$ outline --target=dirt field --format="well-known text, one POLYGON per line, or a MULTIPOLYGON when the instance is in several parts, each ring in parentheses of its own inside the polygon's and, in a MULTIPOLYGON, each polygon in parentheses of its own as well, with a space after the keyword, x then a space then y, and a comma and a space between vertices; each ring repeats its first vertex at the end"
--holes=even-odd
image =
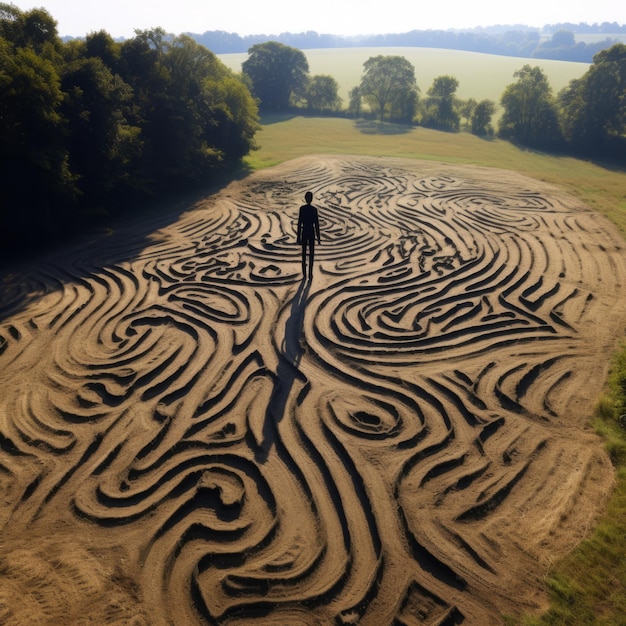
POLYGON ((626 325, 626 257, 621 239, 608 222, 556 188, 510 172, 406 160, 316 156, 300 159, 256 174, 197 204, 175 221, 122 230, 3 277, 0 310, 0 624, 237 624, 334 625, 501 624, 503 615, 545 607, 542 578, 550 564, 588 534, 612 487, 613 473, 600 441, 585 425, 605 378, 608 359, 626 325), (314 279, 302 281, 294 223, 306 190, 312 190, 322 220, 314 279))

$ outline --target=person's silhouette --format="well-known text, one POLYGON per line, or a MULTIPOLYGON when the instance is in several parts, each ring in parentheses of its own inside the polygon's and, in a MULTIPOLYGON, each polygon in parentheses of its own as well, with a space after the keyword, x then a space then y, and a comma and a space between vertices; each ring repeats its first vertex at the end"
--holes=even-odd
POLYGON ((311 204, 313 197, 312 192, 308 191, 305 195, 306 204, 301 206, 299 212, 297 235, 297 243, 302 244, 302 269, 303 277, 306 277, 306 251, 308 246, 309 252, 309 279, 313 274, 313 268, 315 245, 315 239, 320 245, 320 235, 319 220, 317 208, 311 204))

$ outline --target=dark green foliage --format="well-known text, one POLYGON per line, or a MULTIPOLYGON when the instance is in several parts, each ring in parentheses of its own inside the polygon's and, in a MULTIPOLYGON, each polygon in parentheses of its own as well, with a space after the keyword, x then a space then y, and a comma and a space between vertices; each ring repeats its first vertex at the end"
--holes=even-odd
POLYGON ((552 94, 552 90, 544 73, 539 67, 532 67, 527 64, 513 75, 519 80, 506 88, 501 98, 501 103, 505 111, 500 119, 499 136, 530 147, 543 148, 553 148, 559 146, 561 142, 561 133, 556 103, 552 94))
POLYGON ((440 76, 435 78, 427 93, 428 98, 425 104, 425 113, 422 122, 425 126, 447 131, 458 131, 460 126, 460 115, 456 107, 456 100, 455 95, 459 82, 454 76, 440 76))
POLYGON ((476 135, 484 137, 491 137, 495 133, 491 123, 492 117, 495 112, 495 103, 490 100, 482 100, 474 106, 471 115, 471 132, 476 135))
POLYGON ((597 54, 594 58, 594 63, 580 79, 571 81, 569 85, 559 93, 558 100, 560 106, 563 130, 567 142, 576 152, 593 156, 609 153, 626 153, 626 45, 618 44, 597 54))
POLYGON ((83 55, 88 58, 99 58, 113 72, 120 73, 121 48, 106 31, 101 31, 87 35, 85 42, 83 55))
POLYGON ((308 79, 309 68, 307 59, 302 51, 275 41, 265 43, 253 45, 248 51, 249 57, 242 65, 242 70, 250 79, 255 96, 259 99, 261 108, 267 111, 285 111, 293 101, 299 101, 304 95, 308 79))
POLYGON ((540 68, 527 65, 513 75, 519 80, 506 88, 501 100, 504 110, 499 127, 499 136, 527 146, 563 151, 584 156, 599 158, 621 164, 626 163, 626 44, 617 44, 596 54, 593 64, 581 78, 573 80, 554 98, 548 81, 540 68))
POLYGON ((64 96, 58 71, 55 62, 56 54, 53 47, 45 45, 32 24, 28 21, 29 31, 20 30, 17 23, 12 22, 5 27, 0 25, 0 31, 14 35, 17 41, 26 45, 22 47, 0 36, 0 169, 0 246, 8 244, 14 234, 37 225, 43 232, 54 223, 53 202, 55 198, 71 201, 77 192, 68 164, 68 150, 65 141, 66 122, 60 111, 64 96), (40 53, 27 42, 34 37, 37 48, 46 51, 40 53))
POLYGON ((356 86, 350 90, 349 95, 348 113, 355 117, 360 117, 362 110, 362 99, 360 89, 360 87, 356 86))
POLYGON ((476 99, 472 98, 467 99, 469 100, 458 101, 458 110, 460 117, 465 119, 466 123, 470 123, 473 115, 477 105, 476 99))
POLYGON ((315 112, 328 112, 338 110, 341 105, 341 99, 338 95, 338 83, 331 75, 315 75, 308 79, 304 94, 304 98, 309 110, 315 112))
POLYGON ((12 5, 0 4, 0 247, 17 246, 26 233, 32 238, 33 228, 48 236, 77 223, 77 217, 96 208, 115 212, 143 198, 184 185, 210 180, 217 171, 234 165, 254 147, 254 136, 258 126, 257 105, 241 77, 234 74, 211 52, 188 37, 170 37, 161 29, 137 32, 135 38, 117 44, 104 30, 90 35, 83 41, 64 43, 58 38, 55 21, 42 8, 24 13, 12 5))
POLYGON ((57 50, 61 48, 61 42, 57 35, 56 22, 48 12, 42 9, 34 9, 30 11, 24 12, 11 4, 0 3, 0 37, 12 43, 15 48, 31 48, 38 54, 45 53, 49 58, 51 49, 57 50))
POLYGON ((61 83, 63 91, 66 95, 61 110, 67 122, 66 144, 68 149, 70 169, 78 178, 78 185, 85 201, 91 204, 104 204, 123 193, 131 184, 133 167, 140 158, 142 146, 140 138, 141 129, 129 122, 132 112, 133 89, 118 75, 114 75, 99 57, 79 58, 67 64, 64 69, 61 83))
POLYGON ((399 56, 379 56, 369 58, 364 64, 364 71, 359 88, 359 94, 376 114, 381 123, 387 117, 390 121, 412 123, 417 106, 419 88, 417 87, 414 67, 406 58, 399 56))

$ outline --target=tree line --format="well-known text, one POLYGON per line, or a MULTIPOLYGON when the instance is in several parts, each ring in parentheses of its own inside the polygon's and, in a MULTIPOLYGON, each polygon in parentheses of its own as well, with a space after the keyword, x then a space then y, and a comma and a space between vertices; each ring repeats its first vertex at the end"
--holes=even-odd
POLYGON ((626 27, 614 23, 597 25, 591 31, 583 25, 568 24, 547 26, 542 30, 515 26, 492 29, 483 28, 464 31, 440 30, 414 30, 403 33, 349 37, 319 33, 312 31, 297 33, 282 33, 278 35, 240 35, 223 31, 207 31, 201 34, 187 33, 196 41, 217 54, 245 52, 258 43, 274 41, 300 49, 358 47, 426 47, 450 49, 517 57, 549 59, 591 63, 594 55, 618 42, 611 34, 626 33, 626 27), (576 41, 576 34, 590 33, 607 35, 603 40, 595 42, 576 41))
POLYGON ((148 197, 208 180, 237 163, 254 147, 254 135, 258 128, 258 105, 242 77, 232 72, 211 52, 187 36, 170 37, 161 29, 137 32, 134 38, 118 43, 104 31, 90 34, 83 40, 61 41, 53 18, 43 8, 24 12, 9 3, 0 5, 0 249, 23 244, 37 234, 43 239, 65 231, 81 220, 87 211, 120 212, 129 210, 148 197))
POLYGON ((581 78, 575 79, 555 96, 543 69, 526 64, 513 75, 516 81, 506 87, 499 102, 464 100, 455 97, 459 82, 453 75, 437 76, 423 97, 417 82, 414 67, 405 57, 394 55, 379 55, 369 58, 364 64, 361 82, 350 90, 347 110, 342 110, 336 81, 330 76, 310 77, 307 59, 303 52, 279 42, 268 42, 253 45, 242 68, 262 109, 279 111, 294 107, 320 113, 346 113, 355 117, 374 116, 382 123, 388 121, 419 125, 452 132, 460 131, 462 121, 475 134, 487 137, 495 135, 529 147, 566 152, 581 156, 611 160, 620 163, 626 163, 626 44, 617 44, 596 54, 588 71, 581 78), (491 123, 498 104, 503 110, 497 129, 491 123))
POLYGON ((0 4, 0 249, 31 238, 38 231, 43 239, 84 222, 85 214, 126 212, 151 197, 211 181, 240 164, 242 158, 254 149, 260 111, 309 113, 369 118, 456 132, 464 128, 481 137, 499 136, 522 145, 624 163, 626 159, 626 45, 617 44, 596 54, 588 71, 555 96, 542 69, 526 64, 514 75, 515 81, 506 88, 499 102, 462 100, 455 96, 459 83, 453 75, 437 76, 424 94, 419 88, 413 65, 402 56, 372 56, 365 62, 360 83, 352 88, 344 108, 335 78, 328 75, 310 76, 307 58, 301 50, 276 41, 253 44, 239 74, 232 72, 210 51, 186 35, 170 36, 161 29, 137 32, 134 38, 119 43, 103 30, 81 40, 61 41, 53 19, 43 8, 24 12, 12 5, 0 4), (498 105, 503 111, 496 129, 492 119, 498 105))

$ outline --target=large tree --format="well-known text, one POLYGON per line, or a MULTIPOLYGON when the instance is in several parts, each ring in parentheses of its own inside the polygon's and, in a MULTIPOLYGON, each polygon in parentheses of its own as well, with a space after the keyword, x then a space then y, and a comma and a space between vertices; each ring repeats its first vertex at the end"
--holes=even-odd
POLYGON ((254 147, 254 134, 258 127, 257 105, 242 81, 211 52, 186 35, 169 39, 161 28, 149 31, 139 31, 134 39, 124 42, 121 49, 119 65, 122 78, 132 87, 139 113, 143 151, 140 178, 152 187, 173 181, 200 180, 217 167, 238 160, 254 147))
POLYGON ((0 5, 0 138, 0 248, 12 244, 12 238, 25 229, 35 232, 38 228, 43 232, 55 225, 54 202, 62 197, 65 204, 75 196, 76 190, 73 177, 68 166, 68 155, 65 139, 66 125, 60 110, 64 98, 57 64, 61 43, 57 35, 54 21, 43 9, 24 13, 10 5, 0 5))
POLYGON ((518 81, 507 86, 501 98, 501 103, 505 111, 500 119, 499 130, 500 136, 529 146, 547 148, 557 147, 562 140, 555 99, 552 93, 552 89, 542 69, 538 66, 532 67, 527 64, 513 74, 518 81))
POLYGON ((348 113, 349 113, 355 117, 359 117, 361 115, 362 103, 362 98, 359 85, 354 87, 354 88, 350 90, 349 95, 348 113))
POLYGON ((459 84, 459 80, 452 76, 445 75, 436 77, 433 82, 427 93, 428 97, 424 125, 434 127, 442 130, 453 131, 458 131, 460 124, 460 115, 455 106, 456 102, 455 94, 459 84))
POLYGON ((493 135, 494 131, 491 123, 492 117, 496 109, 495 104, 493 101, 485 99, 477 103, 474 108, 471 115, 471 132, 476 135, 485 137, 493 135))
POLYGON ((170 37, 161 29, 137 32, 134 38, 119 44, 103 31, 63 44, 56 32, 56 22, 42 9, 24 12, 14 6, 0 3, 0 230, 0 252, 37 226, 47 235, 51 227, 58 225, 58 232, 81 221, 76 217, 95 207, 114 210, 130 207, 137 199, 184 184, 207 180, 217 170, 236 163, 254 147, 254 135, 258 127, 257 104, 243 80, 220 62, 214 54, 188 37, 170 37))
POLYGON ((384 121, 385 116, 401 121, 412 122, 416 107, 419 89, 416 83, 414 67, 406 58, 399 56, 379 56, 369 58, 364 64, 364 71, 359 88, 360 95, 376 114, 380 121, 384 121))
POLYGON ((220 163, 237 161, 251 150, 254 144, 253 137, 257 127, 257 107, 248 91, 240 80, 210 51, 187 36, 181 34, 172 41, 163 62, 170 78, 168 95, 169 125, 174 135, 168 139, 175 141, 181 162, 173 166, 180 171, 186 171, 192 174, 191 179, 201 176, 220 163))
POLYGON ((125 193, 132 184, 132 174, 141 154, 140 128, 129 123, 127 118, 132 109, 132 90, 119 75, 114 75, 99 57, 82 57, 67 64, 63 72, 61 87, 65 94, 62 111, 68 127, 66 140, 70 157, 69 162, 73 173, 79 177, 79 185, 85 201, 95 205, 107 204, 121 193, 125 193))
POLYGON ((307 83, 309 68, 307 59, 302 51, 275 41, 254 44, 248 51, 249 57, 242 63, 242 70, 249 78, 253 87, 254 94, 259 98, 261 109, 279 111, 287 109, 293 99, 302 99, 307 83))
POLYGON ((476 108, 477 104, 476 100, 473 98, 468 98, 470 99, 458 101, 458 109, 460 116, 466 120, 466 123, 470 123, 473 114, 476 108))
POLYGON ((62 46, 62 42, 58 36, 56 20, 44 9, 33 9, 29 11, 22 11, 12 4, 0 3, 0 36, 11 42, 17 49, 31 48, 38 54, 42 54, 49 58, 54 54, 59 52, 62 46))
POLYGON ((316 75, 311 77, 308 81, 305 89, 304 98, 310 110, 320 112, 337 110, 341 104, 341 99, 338 95, 338 84, 335 78, 329 75, 316 75))
POLYGON ((626 44, 617 44, 595 55, 593 64, 581 78, 571 81, 569 85, 560 92, 558 97, 564 134, 569 144, 578 151, 588 154, 598 154, 613 150, 617 152, 620 146, 623 154, 626 137, 626 44))

